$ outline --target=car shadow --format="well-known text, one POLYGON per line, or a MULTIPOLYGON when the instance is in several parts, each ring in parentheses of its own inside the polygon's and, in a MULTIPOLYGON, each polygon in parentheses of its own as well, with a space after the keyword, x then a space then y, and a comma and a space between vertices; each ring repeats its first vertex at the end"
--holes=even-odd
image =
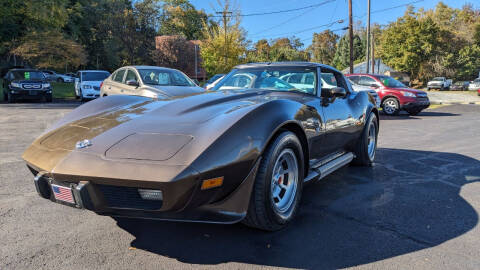
POLYGON ((442 112, 427 111, 423 111, 418 114, 419 115, 413 116, 412 116, 405 112, 400 113, 399 115, 393 116, 386 115, 382 113, 380 115, 380 119, 383 120, 395 120, 416 119, 420 119, 423 117, 435 117, 456 116, 460 116, 461 114, 442 112))
POLYGON ((337 269, 370 263, 432 247, 462 235, 475 227, 478 222, 477 212, 459 193, 462 186, 480 180, 480 161, 459 154, 382 148, 377 151, 377 163, 371 168, 347 166, 317 183, 310 184, 304 190, 301 208, 295 220, 285 229, 275 232, 265 232, 249 228, 240 224, 230 225, 202 224, 116 218, 118 226, 136 238, 130 243, 132 247, 175 259, 181 262, 205 265, 214 265, 229 262, 233 262, 280 267, 315 269, 337 269))

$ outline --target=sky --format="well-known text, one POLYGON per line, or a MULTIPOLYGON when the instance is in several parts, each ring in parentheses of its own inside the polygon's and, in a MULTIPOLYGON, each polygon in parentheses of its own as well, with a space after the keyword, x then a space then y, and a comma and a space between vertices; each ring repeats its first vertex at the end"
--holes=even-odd
MULTIPOLYGON (((288 36, 289 37, 294 36, 299 38, 304 43, 305 47, 311 44, 312 36, 313 32, 320 32, 327 29, 336 30, 337 35, 342 35, 345 31, 340 29, 348 26, 348 0, 231 0, 234 4, 234 9, 239 10, 243 14, 259 13, 300 8, 326 2, 324 5, 292 12, 267 15, 242 17, 241 25, 247 32, 247 39, 252 40, 254 42, 262 38, 271 39, 288 36), (343 23, 338 23, 339 20, 343 20, 343 23)), ((438 4, 439 0, 371 0, 371 23, 388 24, 404 14, 406 6, 395 8, 394 7, 414 2, 413 7, 417 8, 432 9, 438 4)), ((355 21, 361 20, 366 25, 367 0, 352 0, 352 11, 355 21)), ((208 14, 212 14, 216 11, 221 10, 216 0, 189 0, 196 8, 205 10, 208 14)), ((461 0, 443 0, 442 2, 451 7, 460 8, 467 3, 473 4, 475 8, 480 8, 480 0, 474 0, 469 1, 461 0)))

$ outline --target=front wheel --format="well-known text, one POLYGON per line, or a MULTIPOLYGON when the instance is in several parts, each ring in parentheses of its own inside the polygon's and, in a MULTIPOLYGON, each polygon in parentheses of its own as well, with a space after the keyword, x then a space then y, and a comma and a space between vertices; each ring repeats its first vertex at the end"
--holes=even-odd
POLYGON ((15 99, 9 92, 7 95, 7 100, 5 100, 9 103, 15 103, 16 100, 15 99))
POLYGON ((375 114, 372 112, 368 118, 361 136, 358 141, 356 145, 355 154, 355 159, 353 160, 353 164, 363 166, 371 166, 374 162, 377 144, 378 132, 378 120, 375 114))
POLYGON ((391 97, 386 99, 385 99, 382 104, 382 108, 384 113, 388 115, 397 115, 399 114, 400 108, 398 100, 395 98, 391 97))
POLYGON ((286 131, 282 133, 269 145, 264 154, 257 173, 246 217, 242 222, 248 226, 269 231, 273 231, 281 229, 287 225, 294 217, 298 209, 300 201, 303 184, 304 158, 301 144, 297 137, 291 132, 286 131))

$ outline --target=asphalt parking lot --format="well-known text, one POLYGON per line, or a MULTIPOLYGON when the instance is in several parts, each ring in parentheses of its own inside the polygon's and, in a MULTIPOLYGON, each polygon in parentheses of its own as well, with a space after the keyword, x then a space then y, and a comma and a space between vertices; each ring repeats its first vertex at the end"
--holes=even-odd
POLYGON ((33 177, 20 158, 23 150, 48 126, 78 105, 78 103, 55 103, 51 104, 30 103, 26 104, 0 104, 0 269, 181 269, 198 268, 245 269, 275 267, 319 269, 349 268, 370 269, 480 269, 480 228, 477 221, 480 207, 480 105, 456 105, 427 110, 416 116, 381 117, 377 163, 371 168, 345 167, 320 182, 306 186, 300 213, 291 226, 279 232, 267 233, 247 228, 241 225, 214 225, 111 218, 53 203, 38 196, 33 185, 33 177))

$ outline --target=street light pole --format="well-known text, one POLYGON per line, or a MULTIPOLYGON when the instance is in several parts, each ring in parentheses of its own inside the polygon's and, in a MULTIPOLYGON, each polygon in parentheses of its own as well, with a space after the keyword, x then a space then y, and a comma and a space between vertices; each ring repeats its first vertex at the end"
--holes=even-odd
POLYGON ((352 0, 349 0, 349 47, 350 51, 349 62, 349 67, 350 73, 353 73, 353 32, 353 27, 352 8, 352 0))
POLYGON ((370 0, 367 0, 367 31, 366 38, 367 36, 366 49, 366 72, 368 75, 369 71, 370 51, 370 11, 371 7, 370 0))

